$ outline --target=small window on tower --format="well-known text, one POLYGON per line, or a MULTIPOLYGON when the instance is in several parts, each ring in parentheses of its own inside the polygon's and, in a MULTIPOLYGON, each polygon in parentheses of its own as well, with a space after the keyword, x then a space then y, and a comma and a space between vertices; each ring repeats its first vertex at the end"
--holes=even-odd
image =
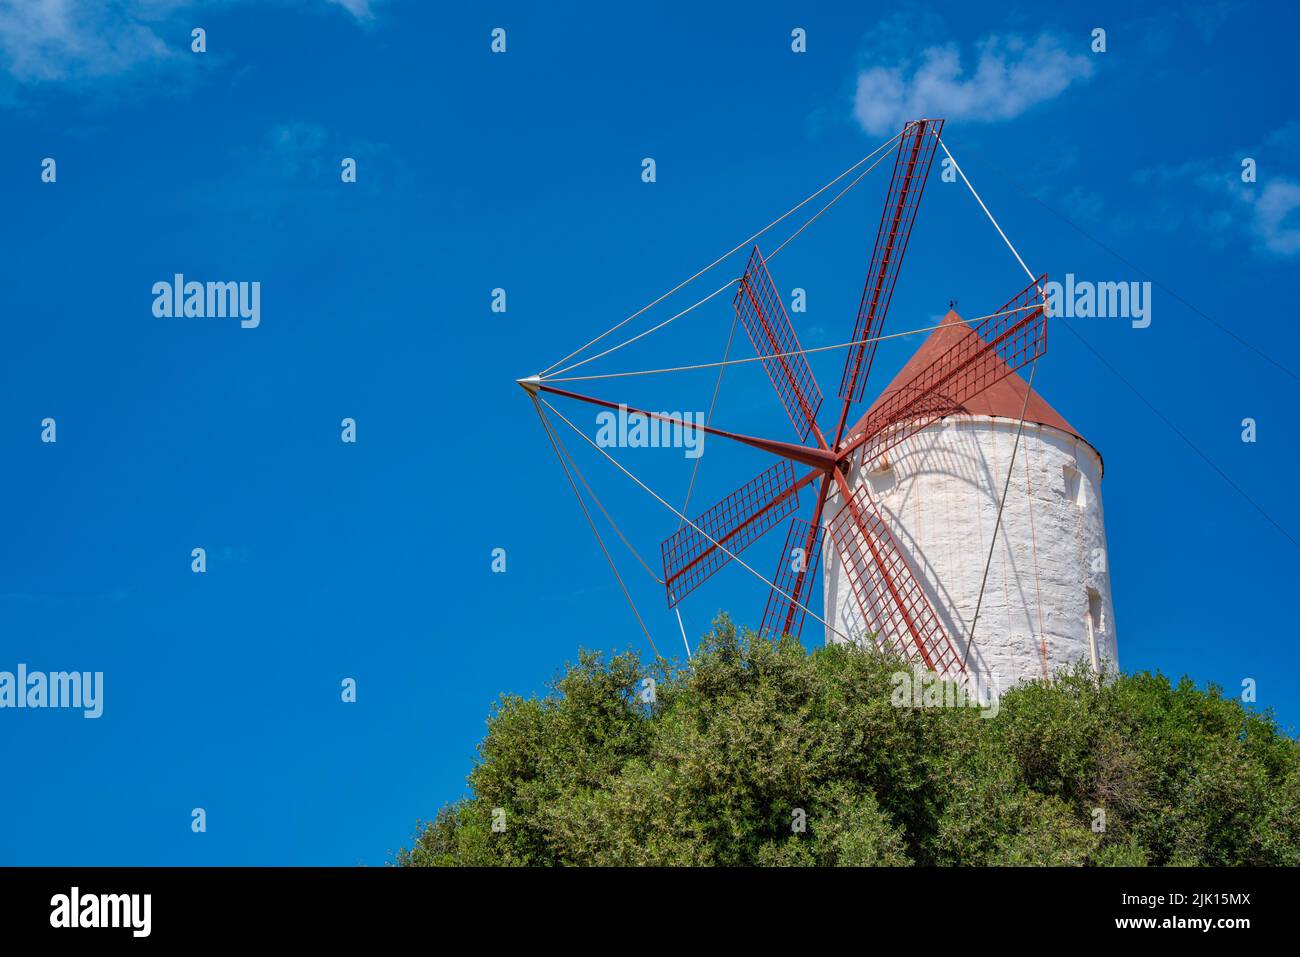
POLYGON ((1085 504, 1085 485, 1082 481, 1081 471, 1072 465, 1067 464, 1062 467, 1065 494, 1077 507, 1082 508, 1085 504))
POLYGON ((1093 632, 1097 633, 1104 630, 1103 607, 1101 597, 1099 593, 1096 589, 1091 588, 1087 589, 1088 601, 1089 617, 1093 632))

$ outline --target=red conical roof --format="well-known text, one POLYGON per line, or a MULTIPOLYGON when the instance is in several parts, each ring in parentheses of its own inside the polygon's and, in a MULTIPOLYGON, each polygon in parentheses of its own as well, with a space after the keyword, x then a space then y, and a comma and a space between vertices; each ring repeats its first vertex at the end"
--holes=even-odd
MULTIPOLYGON (((1023 408, 1026 421, 1049 426, 1083 439, 1082 435, 1071 425, 1018 374, 1013 372, 962 405, 963 411, 969 415, 1002 417, 1019 421, 1023 408), (1024 401, 1029 392, 1028 404, 1024 401)), ((892 392, 906 385, 928 366, 955 345, 978 335, 955 311, 949 311, 941 323, 927 338, 854 427, 853 432, 861 432, 866 420, 892 392)), ((992 360, 1005 367, 1005 363, 995 356, 992 360)))

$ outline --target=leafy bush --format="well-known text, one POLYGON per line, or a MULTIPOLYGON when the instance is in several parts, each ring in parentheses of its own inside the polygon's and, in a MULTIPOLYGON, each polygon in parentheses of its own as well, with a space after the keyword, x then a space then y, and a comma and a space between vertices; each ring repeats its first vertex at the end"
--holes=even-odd
POLYGON ((470 781, 474 796, 443 808, 396 857, 400 865, 1300 865, 1300 744, 1280 731, 1270 715, 1251 712, 1213 687, 1207 691, 1157 675, 1118 676, 1101 682, 1084 666, 1006 692, 992 717, 970 707, 912 709, 891 704, 895 675, 911 666, 852 646, 832 645, 809 654, 793 639, 771 642, 737 630, 724 616, 687 667, 646 666, 632 653, 606 658, 586 651, 541 700, 506 696, 496 705, 470 781), (641 700, 646 678, 654 680, 653 702, 641 700))

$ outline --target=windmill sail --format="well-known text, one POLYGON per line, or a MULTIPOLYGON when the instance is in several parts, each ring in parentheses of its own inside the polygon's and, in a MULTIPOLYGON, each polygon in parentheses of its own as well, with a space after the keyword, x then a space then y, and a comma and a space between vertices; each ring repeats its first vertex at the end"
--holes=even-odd
POLYGON ((786 633, 798 639, 806 616, 806 609, 817 574, 825 528, 819 525, 815 529, 808 521, 796 518, 791 522, 773 580, 775 587, 770 591, 758 634, 775 639, 786 633))
POLYGON ((794 482, 793 468, 789 461, 782 460, 701 514, 692 525, 685 525, 661 544, 665 584, 669 607, 675 606, 687 595, 724 566, 734 554, 738 554, 798 508, 798 484, 794 482))
POLYGON ((923 119, 908 125, 900 139, 895 158, 895 164, 856 319, 852 341, 860 343, 847 354, 838 395, 847 403, 860 401, 876 349, 877 342, 905 253, 943 123, 941 119, 923 119))
POLYGON ((782 301, 774 286, 759 247, 755 245, 733 302, 734 308, 758 355, 764 358, 762 363, 794 427, 800 441, 805 441, 815 422, 823 397, 801 348, 782 301))
POLYGON ((889 393, 868 416, 861 434, 849 447, 862 446, 861 463, 870 465, 899 443, 944 416, 960 410, 964 403, 1046 352, 1046 323, 1040 290, 1047 279, 1044 274, 996 312, 964 334, 954 344, 905 385, 889 393))

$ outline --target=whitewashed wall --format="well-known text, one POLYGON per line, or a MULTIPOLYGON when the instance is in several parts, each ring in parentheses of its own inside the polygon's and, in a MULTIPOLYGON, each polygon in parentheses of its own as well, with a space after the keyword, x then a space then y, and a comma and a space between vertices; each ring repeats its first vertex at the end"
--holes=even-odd
MULTIPOLYGON (((1060 666, 1081 659, 1093 665, 1119 665, 1100 488, 1102 467, 1098 454, 1084 441, 1054 428, 1025 423, 974 638, 970 669, 1000 692, 1025 679, 1042 678, 1060 666)), ((927 428, 889 452, 889 470, 851 471, 848 482, 854 487, 864 480, 960 654, 975 608, 1018 421, 1001 418, 954 416, 927 428)), ((826 536, 824 559, 826 616, 839 631, 858 639, 866 630, 830 535, 826 536)), ((842 505, 838 493, 827 500, 826 521, 832 519, 842 505)), ((828 629, 827 641, 842 640, 828 629)))

